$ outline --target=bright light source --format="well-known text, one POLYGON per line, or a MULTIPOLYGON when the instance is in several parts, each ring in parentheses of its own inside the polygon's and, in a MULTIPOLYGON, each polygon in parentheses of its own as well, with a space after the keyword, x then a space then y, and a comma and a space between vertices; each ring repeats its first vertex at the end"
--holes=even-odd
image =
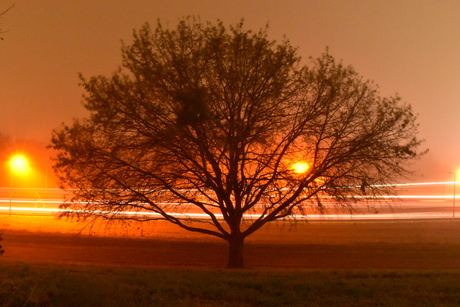
POLYGON ((306 172, 309 170, 310 166, 308 163, 304 162, 297 162, 293 164, 292 164, 290 168, 292 171, 298 174, 301 174, 306 172))
POLYGON ((21 175, 25 175, 29 173, 30 172, 30 168, 29 163, 27 159, 24 155, 15 155, 10 159, 9 164, 11 171, 17 174, 21 175))

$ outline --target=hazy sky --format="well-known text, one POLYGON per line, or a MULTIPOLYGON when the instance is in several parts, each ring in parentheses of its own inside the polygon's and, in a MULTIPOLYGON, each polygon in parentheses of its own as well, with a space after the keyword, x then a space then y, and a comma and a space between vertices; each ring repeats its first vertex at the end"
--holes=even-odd
POLYGON ((0 132, 16 139, 30 139, 48 143, 52 129, 59 128, 61 123, 86 114, 81 105, 83 91, 79 84, 78 72, 88 77, 97 74, 111 74, 121 63, 121 41, 130 42, 133 29, 138 28, 146 22, 153 24, 159 19, 174 26, 179 18, 189 15, 199 15, 202 20, 222 20, 226 23, 235 23, 244 18, 248 28, 259 29, 269 23, 271 38, 279 40, 285 35, 293 45, 299 47, 299 53, 306 61, 309 56, 319 56, 328 45, 331 54, 351 65, 362 75, 378 84, 383 95, 399 94, 419 114, 420 137, 426 139, 424 146, 431 150, 419 164, 419 180, 449 180, 449 172, 460 166, 460 144, 458 136, 460 127, 460 0, 410 0, 296 0, 129 0, 0 0, 0 12, 15 3, 14 8, 0 19, 0 27, 7 31, 0 42, 0 132))

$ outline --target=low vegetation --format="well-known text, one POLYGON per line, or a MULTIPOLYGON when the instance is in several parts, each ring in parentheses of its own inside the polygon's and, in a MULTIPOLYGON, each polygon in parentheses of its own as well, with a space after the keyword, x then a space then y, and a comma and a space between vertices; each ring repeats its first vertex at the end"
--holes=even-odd
POLYGON ((175 306, 315 306, 374 305, 397 306, 458 306, 460 302, 460 270, 444 270, 440 271, 422 270, 282 270, 219 270, 130 268, 35 264, 26 264, 11 262, 2 262, 0 266, 0 306, 175 306))

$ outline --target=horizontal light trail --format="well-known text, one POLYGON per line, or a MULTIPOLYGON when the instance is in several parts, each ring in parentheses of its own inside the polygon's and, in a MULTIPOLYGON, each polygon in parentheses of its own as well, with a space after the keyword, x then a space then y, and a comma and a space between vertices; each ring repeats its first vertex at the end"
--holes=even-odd
MULTIPOLYGON (((395 187, 418 186, 442 185, 460 184, 460 181, 442 181, 440 182, 421 182, 405 183, 383 184, 369 185, 372 187, 395 187)), ((64 194, 73 190, 63 190, 59 188, 33 188, 11 187, 0 187, 0 192, 17 191, 26 191, 49 192, 56 192, 60 194, 64 194)), ((187 191, 197 191, 199 190, 193 189, 181 189, 187 191)), ((167 190, 159 190, 159 192, 169 191, 167 190)), ((357 188, 360 188, 360 186, 353 186, 357 188)), ((150 191, 152 190, 147 190, 143 189, 146 191, 150 191)))
POLYGON ((451 199, 451 201, 454 197, 459 200, 460 196, 460 195, 455 195, 457 196, 451 195, 381 195, 373 197, 363 196, 353 196, 356 198, 362 198, 371 200, 374 199, 396 199, 394 200, 401 199, 440 199, 438 200, 451 199))
MULTIPOLYGON (((370 201, 375 200, 382 200, 380 199, 389 200, 447 200, 451 200, 455 199, 460 198, 460 195, 396 195, 378 195, 376 196, 349 196, 358 199, 365 199, 370 201)), ((61 199, 37 199, 23 198, 25 199, 17 198, 0 198, 0 203, 23 203, 46 204, 63 204, 65 200, 61 199)), ((156 203, 159 205, 193 205, 192 203, 166 202, 164 203, 156 203)), ((333 196, 320 197, 326 201, 334 198, 333 196)), ((82 204, 87 203, 83 201, 73 202, 82 204)))
POLYGON ((24 199, 0 199, 0 203, 26 203, 45 204, 62 204, 63 202, 63 200, 53 199, 42 200, 24 199))
POLYGON ((436 185, 446 185, 459 184, 460 182, 460 181, 447 181, 443 182, 429 182, 413 183, 409 183, 391 184, 374 185, 370 185, 373 187, 377 187, 394 186, 417 186, 436 185))
MULTIPOLYGON (((452 219, 452 212, 417 212, 415 213, 391 213, 369 214, 321 214, 293 215, 286 219, 311 220, 392 220, 419 219, 452 219)), ((50 208, 31 208, 17 207, 13 208, 15 212, 44 213, 49 214, 58 214, 71 211, 73 211, 68 209, 50 208)), ((150 218, 161 217, 161 214, 154 212, 143 212, 124 211, 120 212, 117 212, 117 215, 122 215, 143 217, 150 218)), ((201 213, 167 213, 170 215, 179 218, 202 219, 211 219, 208 215, 201 213)), ((247 219, 256 219, 261 215, 255 214, 247 214, 243 216, 247 219)), ((0 207, 0 213, 2 212, 6 213, 10 212, 10 207, 0 207)), ((94 211, 95 214, 102 214, 114 213, 109 211, 94 211)), ((223 218, 222 214, 215 214, 216 218, 222 220, 223 218)))
MULTIPOLYGON (((370 202, 391 201, 402 208, 410 209, 415 212, 367 213, 341 214, 317 214, 295 215, 288 218, 311 220, 387 220, 410 219, 443 219, 452 218, 455 207, 455 199, 460 197, 460 195, 448 194, 435 194, 430 186, 446 186, 459 184, 460 181, 446 181, 442 182, 430 182, 408 183, 381 185, 374 185, 374 187, 401 187, 400 193, 409 192, 413 186, 412 195, 382 195, 373 197, 369 196, 350 196, 370 202), (423 186, 430 195, 421 195, 420 191, 424 190, 423 186)), ((51 215, 71 211, 68 209, 58 209, 59 205, 64 203, 65 191, 54 188, 14 188, 0 187, 0 206, 0 214, 41 215, 51 215), (18 198, 13 195, 20 195, 21 190, 25 198, 18 198), (41 199, 40 194, 46 198, 41 199), (35 193, 35 199, 31 192, 35 193)), ((209 215, 202 213, 192 213, 193 204, 187 203, 157 203, 163 206, 183 206, 187 212, 172 212, 167 214, 180 218, 203 219, 209 219, 209 215)), ((144 217, 161 217, 160 213, 150 212, 123 211, 116 214, 131 216, 144 217)), ((323 202, 334 207, 333 197, 324 196, 323 202)), ((244 218, 251 219, 258 218, 259 214, 246 214, 244 218)), ((114 213, 107 211, 96 211, 95 214, 109 214, 114 213)), ((219 220, 223 218, 222 214, 214 213, 219 220)), ((360 203, 356 203, 355 208, 360 209, 360 203)), ((86 202, 78 202, 83 204, 86 202)))
POLYGON ((0 212, 5 211, 9 211, 28 212, 33 212, 52 213, 57 213, 64 212, 65 210, 57 208, 40 208, 20 207, 6 207, 2 206, 4 207, 0 207, 0 212))

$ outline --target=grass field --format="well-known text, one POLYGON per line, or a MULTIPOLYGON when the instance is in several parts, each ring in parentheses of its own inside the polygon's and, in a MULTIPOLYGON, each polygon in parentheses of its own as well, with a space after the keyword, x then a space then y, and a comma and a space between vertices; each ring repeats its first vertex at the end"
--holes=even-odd
POLYGON ((289 270, 245 270, 241 271, 217 270, 133 268, 56 265, 15 263, 15 265, 0 264, 0 306, 7 306, 456 306, 460 305, 460 270, 431 271, 419 270, 289 270))
POLYGON ((153 237, 142 238, 103 236, 76 236, 68 232, 25 231, 14 223, 3 232, 5 255, 0 258, 0 306, 460 306, 460 222, 448 221, 404 222, 354 223, 316 223, 269 227, 248 240, 245 253, 249 269, 243 270, 225 270, 226 247, 223 242, 197 237, 153 237))

